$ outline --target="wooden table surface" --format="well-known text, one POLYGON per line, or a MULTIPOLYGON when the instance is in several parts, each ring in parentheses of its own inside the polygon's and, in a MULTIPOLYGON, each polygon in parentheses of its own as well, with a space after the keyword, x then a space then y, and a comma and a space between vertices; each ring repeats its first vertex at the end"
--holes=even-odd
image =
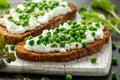
MULTIPOLYGON (((17 80, 16 76, 20 75, 24 77, 29 77, 30 79, 31 80, 40 80, 42 76, 43 77, 44 76, 49 78, 51 80, 65 80, 65 76, 58 76, 60 75, 56 76, 42 75, 38 74, 40 75, 36 74, 25 74, 11 73, 0 73, 0 80, 17 80)), ((120 76, 119 78, 120 74, 120 51, 119 53, 118 48, 116 49, 114 49, 112 53, 113 53, 113 56, 117 57, 119 60, 118 65, 111 65, 111 69, 109 74, 107 76, 101 77, 92 77, 86 76, 88 77, 78 76, 73 76, 73 80, 112 80, 111 77, 111 72, 113 71, 117 72, 118 75, 117 80, 120 80, 120 76)), ((118 43, 118 46, 120 45, 120 34, 113 33, 111 30, 111 33, 112 41, 114 41, 118 43)), ((120 16, 120 0, 110 0, 117 5, 117 10, 116 11, 120 16)), ((69 0, 72 1, 78 8, 79 6, 82 2, 82 0, 69 0)), ((90 5, 90 3, 89 3, 85 3, 83 4, 90 5)), ((91 0, 88 0, 89 1, 91 2, 91 0)), ((22 77, 21 80, 23 80, 22 77)), ((88 1, 86 0, 84 0, 86 1, 88 1)))

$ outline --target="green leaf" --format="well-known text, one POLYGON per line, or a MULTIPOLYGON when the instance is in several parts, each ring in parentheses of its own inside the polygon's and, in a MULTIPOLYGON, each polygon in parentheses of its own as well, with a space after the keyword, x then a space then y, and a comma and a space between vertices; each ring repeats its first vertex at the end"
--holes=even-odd
POLYGON ((10 4, 6 1, 8 0, 1 0, 0 3, 0 7, 3 8, 9 8, 10 6, 10 4))
POLYGON ((6 52, 2 50, 0 50, 0 57, 5 54, 6 54, 6 52))
POLYGON ((116 5, 111 3, 110 0, 93 0, 92 5, 92 7, 97 8, 99 8, 108 12, 112 15, 117 19, 119 20, 119 18, 117 14, 115 12, 116 5))
POLYGON ((81 12, 80 15, 86 17, 87 20, 90 20, 96 22, 102 22, 103 23, 112 30, 117 33, 120 33, 120 31, 117 26, 118 26, 119 22, 120 23, 117 19, 118 22, 116 24, 114 20, 113 19, 111 23, 111 21, 104 18, 100 16, 97 12, 93 11, 90 12, 89 10, 87 11, 81 12), (114 25, 115 24, 117 25, 114 25))
POLYGON ((15 55, 13 54, 15 53, 9 53, 7 56, 8 62, 15 61, 16 59, 15 55))
POLYGON ((5 46, 4 36, 0 35, 0 49, 3 49, 5 46))

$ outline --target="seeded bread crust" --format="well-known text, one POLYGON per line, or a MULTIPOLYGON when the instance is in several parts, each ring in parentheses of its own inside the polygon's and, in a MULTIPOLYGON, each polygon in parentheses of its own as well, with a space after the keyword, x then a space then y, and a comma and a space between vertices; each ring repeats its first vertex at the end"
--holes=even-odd
POLYGON ((56 17, 50 21, 49 20, 48 24, 46 24, 39 26, 36 28, 32 30, 26 31, 25 33, 18 35, 11 34, 11 33, 7 31, 7 30, 4 26, 0 25, 0 33, 2 36, 3 34, 5 38, 5 42, 8 44, 16 44, 24 40, 25 37, 32 35, 32 36, 36 36, 40 34, 41 34, 44 29, 51 29, 57 26, 59 26, 60 23, 61 25, 61 23, 66 21, 69 20, 73 20, 76 15, 77 8, 71 3, 68 3, 69 8, 70 6, 71 12, 67 13, 67 14, 56 17))
POLYGON ((110 33, 108 28, 106 26, 104 29, 104 37, 103 39, 95 40, 94 42, 87 44, 89 45, 85 48, 75 49, 69 51, 65 53, 58 52, 46 53, 41 53, 33 52, 26 50, 23 48, 25 44, 25 42, 22 42, 16 45, 16 55, 20 58, 25 60, 43 62, 67 62, 73 60, 78 59, 82 57, 85 57, 90 55, 95 54, 101 50, 103 48, 104 44, 108 43, 109 41, 110 33))

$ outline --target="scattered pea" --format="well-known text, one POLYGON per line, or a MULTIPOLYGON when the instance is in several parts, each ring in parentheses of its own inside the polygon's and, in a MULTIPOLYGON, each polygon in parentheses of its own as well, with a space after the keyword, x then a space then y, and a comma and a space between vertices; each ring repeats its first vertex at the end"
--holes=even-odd
POLYGON ((96 57, 91 57, 91 63, 96 63, 97 59, 96 57))
POLYGON ((117 77, 117 73, 116 72, 112 72, 112 79, 116 79, 117 77))
POLYGON ((117 57, 113 57, 112 60, 112 61, 113 64, 117 64, 118 62, 118 58, 117 57))
POLYGON ((112 42, 112 48, 114 48, 114 50, 117 46, 116 42, 112 42))
POLYGON ((66 76, 66 80, 72 80, 72 75, 71 74, 67 74, 66 76))

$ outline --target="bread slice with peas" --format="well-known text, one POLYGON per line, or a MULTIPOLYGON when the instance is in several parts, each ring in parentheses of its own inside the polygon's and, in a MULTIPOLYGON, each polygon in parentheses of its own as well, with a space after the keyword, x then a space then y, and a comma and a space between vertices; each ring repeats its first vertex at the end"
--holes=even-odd
POLYGON ((108 28, 103 25, 99 22, 95 22, 83 20, 79 21, 81 22, 74 22, 68 21, 56 28, 48 30, 44 30, 41 35, 34 37, 30 36, 26 38, 26 40, 16 45, 16 54, 18 57, 19 58, 26 60, 32 61, 49 62, 65 62, 77 59, 88 56, 94 54, 95 54, 100 51, 103 47, 103 46, 109 42, 110 33, 108 28))
POLYGON ((1 19, 0 17, 0 34, 3 35, 4 35, 6 43, 9 44, 16 44, 24 40, 25 37, 32 35, 32 36, 36 36, 40 34, 41 34, 44 29, 50 29, 55 27, 59 25, 59 24, 68 20, 73 20, 76 15, 77 8, 71 3, 58 1, 56 0, 41 0, 41 2, 24 2, 18 5, 17 6, 17 7, 10 10, 9 14, 4 15, 1 19))

